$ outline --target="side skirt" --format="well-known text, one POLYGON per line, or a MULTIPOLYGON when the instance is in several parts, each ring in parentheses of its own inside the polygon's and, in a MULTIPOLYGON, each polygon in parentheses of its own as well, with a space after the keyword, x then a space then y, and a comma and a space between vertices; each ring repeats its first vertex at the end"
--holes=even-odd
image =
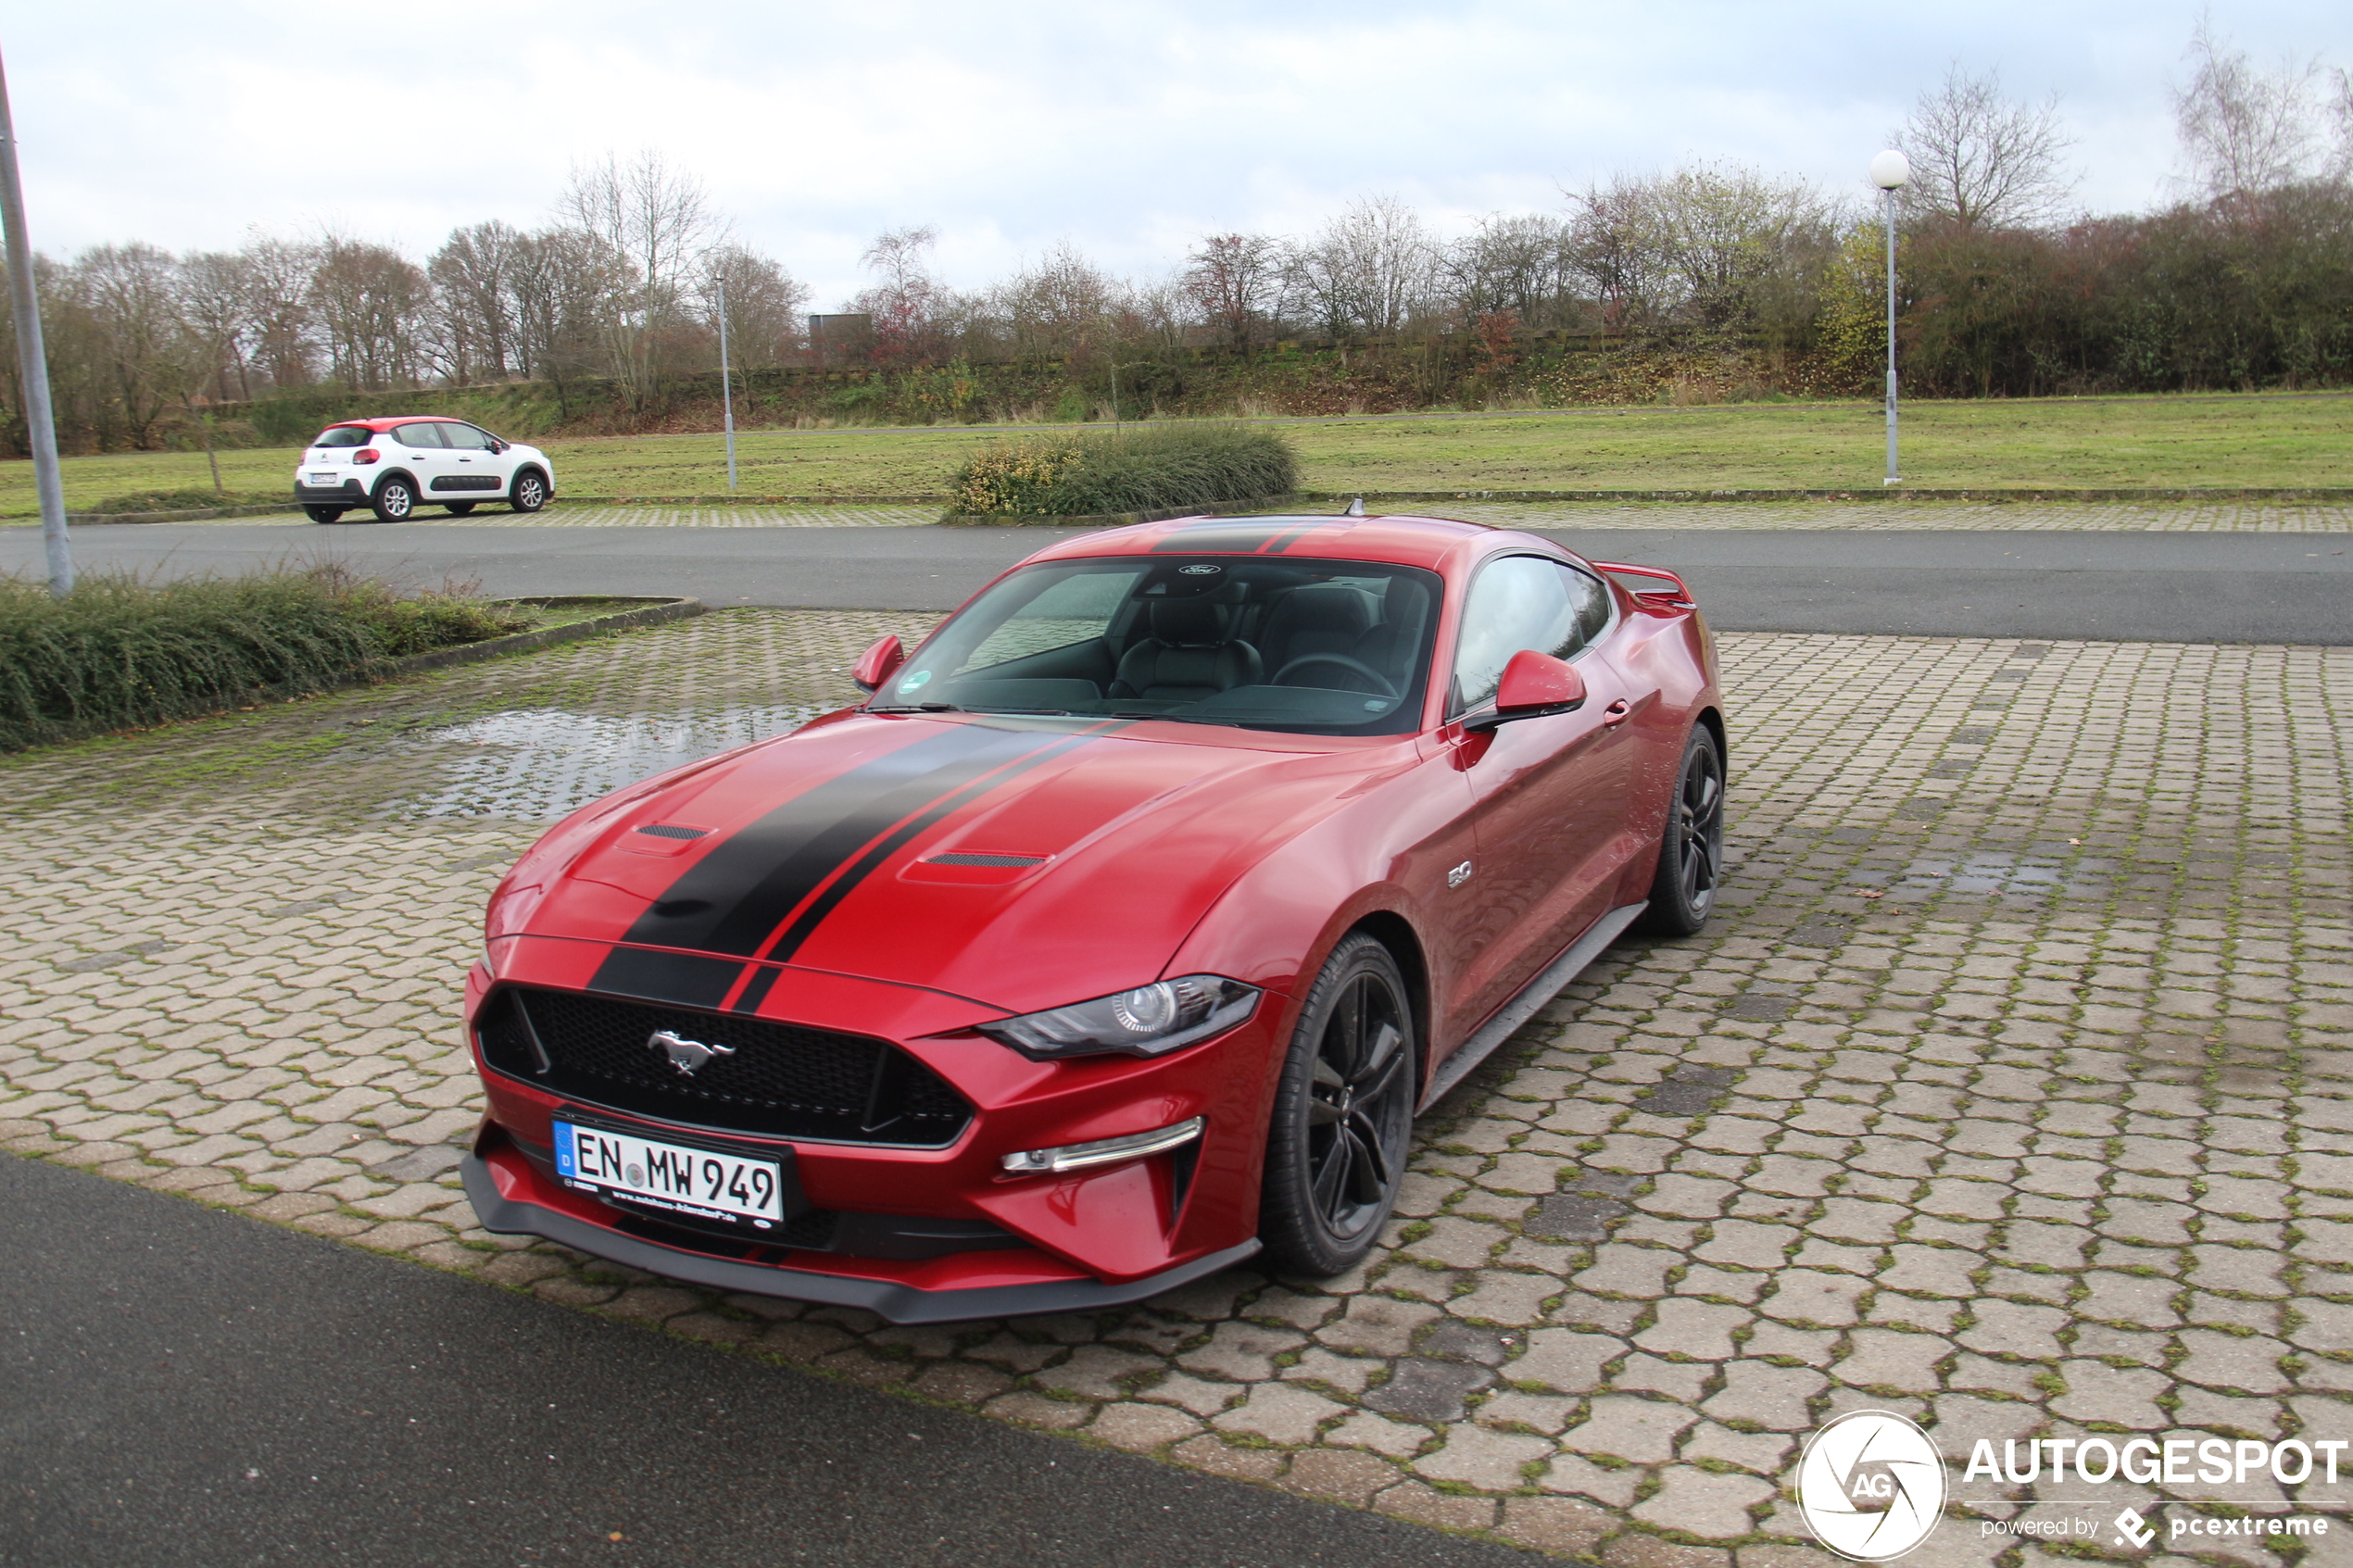
POLYGON ((1604 915, 1575 943, 1517 994, 1441 1063, 1416 1113, 1428 1110, 1472 1072, 1535 1012, 1549 1002, 1634 922, 1647 906, 1647 901, 1614 909, 1604 915))

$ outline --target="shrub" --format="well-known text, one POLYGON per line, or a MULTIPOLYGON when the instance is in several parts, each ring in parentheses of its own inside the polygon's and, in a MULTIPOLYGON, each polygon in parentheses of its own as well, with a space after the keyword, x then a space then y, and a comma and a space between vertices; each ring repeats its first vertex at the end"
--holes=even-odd
POLYGON ((221 508, 251 500, 250 496, 234 495, 223 495, 209 489, 188 488, 177 490, 143 492, 114 496, 98 502, 89 508, 91 512, 107 515, 174 511, 221 508))
POLYGON ((951 480, 952 514, 1076 516, 1217 505, 1286 494, 1296 487, 1297 459, 1288 442, 1276 433, 1238 424, 1153 424, 1114 434, 1048 433, 989 445, 974 454, 951 480))
POLYGON ((93 732, 142 726, 327 687, 364 675, 388 659, 527 629, 531 612, 483 601, 461 587, 403 597, 382 583, 331 567, 157 583, 126 573, 85 577, 67 599, 55 599, 39 581, 0 574, 0 750, 11 750, 93 732))

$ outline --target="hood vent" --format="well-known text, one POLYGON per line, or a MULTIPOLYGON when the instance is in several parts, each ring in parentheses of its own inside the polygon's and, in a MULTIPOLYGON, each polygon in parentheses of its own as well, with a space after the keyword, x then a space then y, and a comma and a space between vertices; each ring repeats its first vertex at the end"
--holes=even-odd
POLYGON ((925 863, 936 865, 962 867, 1016 868, 1032 866, 1042 863, 1051 857, 1038 855, 967 852, 950 852, 929 858, 925 863))
POLYGON ((694 840, 708 835, 711 830, 707 830, 665 823, 639 825, 635 830, 639 834, 663 838, 684 840, 694 840))

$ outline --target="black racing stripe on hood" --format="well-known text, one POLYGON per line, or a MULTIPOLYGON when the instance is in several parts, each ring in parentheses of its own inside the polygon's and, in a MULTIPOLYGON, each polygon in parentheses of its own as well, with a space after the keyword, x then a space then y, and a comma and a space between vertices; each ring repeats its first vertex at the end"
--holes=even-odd
POLYGON ((989 772, 1051 743, 1047 735, 958 724, 824 781, 712 847, 635 920, 624 942, 748 957, 755 955, 804 900, 879 834, 989 772))
POLYGON ((770 951, 761 955, 773 963, 788 962, 814 931, 843 899, 887 860, 914 838, 963 807, 1007 781, 1083 746, 1091 736, 1073 736, 1027 757, 937 801, 873 844, 796 917, 770 951))
POLYGON ((747 966, 739 961, 673 952, 616 947, 603 960, 588 986, 588 990, 701 1009, 717 1010, 747 966))

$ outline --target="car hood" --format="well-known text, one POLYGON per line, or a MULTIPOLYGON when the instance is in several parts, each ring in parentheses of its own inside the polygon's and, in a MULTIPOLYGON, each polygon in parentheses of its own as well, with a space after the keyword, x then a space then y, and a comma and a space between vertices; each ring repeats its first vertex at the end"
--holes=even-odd
POLYGON ((1013 1014, 1104 994, 1158 978, 1186 935, 1240 873, 1375 778, 1414 760, 1410 740, 1334 740, 1160 723, 1085 727, 956 716, 903 718, 849 715, 727 755, 626 799, 562 869, 519 866, 510 884, 534 883, 537 899, 521 922, 493 917, 494 930, 628 945, 610 960, 615 988, 645 995, 677 978, 668 1000, 716 1006, 756 960, 944 991, 1013 1014))

